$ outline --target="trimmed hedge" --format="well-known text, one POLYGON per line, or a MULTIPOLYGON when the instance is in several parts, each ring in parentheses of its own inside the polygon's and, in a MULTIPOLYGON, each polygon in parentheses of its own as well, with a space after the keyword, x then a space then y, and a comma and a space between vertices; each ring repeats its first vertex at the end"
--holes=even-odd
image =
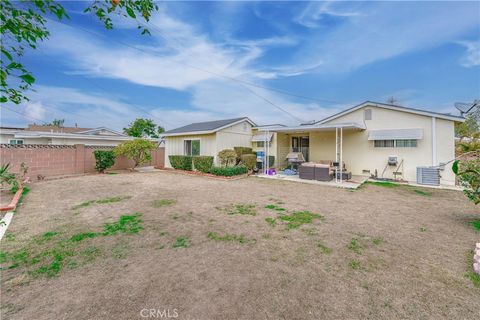
POLYGON ((175 169, 183 170, 192 171, 192 156, 175 155, 171 155, 170 154, 169 159, 171 166, 175 169))
POLYGON ((211 172, 213 174, 219 176, 234 176, 244 174, 246 174, 248 171, 247 167, 243 166, 234 166, 232 167, 212 167, 211 172))
POLYGON ((254 154, 253 149, 249 147, 234 147, 234 150, 236 154, 236 164, 238 165, 241 161, 242 155, 249 154, 254 154))
POLYGON ((193 159, 193 164, 195 169, 201 172, 208 173, 210 172, 212 167, 213 167, 214 157, 212 156, 194 156, 193 159))
POLYGON ((223 149, 225 150, 221 150, 218 154, 218 157, 220 161, 220 163, 224 166, 235 165, 236 161, 236 156, 237 156, 236 152, 232 149, 223 149))
POLYGON ((241 162, 245 167, 246 165, 247 169, 252 170, 255 168, 257 162, 257 158, 255 154, 244 154, 242 155, 241 156, 241 162))

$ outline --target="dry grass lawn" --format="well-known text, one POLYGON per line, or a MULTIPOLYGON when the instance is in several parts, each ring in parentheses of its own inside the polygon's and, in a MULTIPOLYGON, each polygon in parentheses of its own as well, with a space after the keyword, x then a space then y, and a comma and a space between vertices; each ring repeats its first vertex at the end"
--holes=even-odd
POLYGON ((480 319, 480 280, 471 277, 471 252, 480 235, 468 222, 480 218, 480 208, 470 203, 462 193, 453 191, 367 185, 355 191, 251 177, 235 181, 222 181, 164 172, 87 176, 32 184, 30 192, 17 212, 1 246, 2 275, 1 280, 1 319, 142 319, 141 309, 175 310, 181 319, 480 319))

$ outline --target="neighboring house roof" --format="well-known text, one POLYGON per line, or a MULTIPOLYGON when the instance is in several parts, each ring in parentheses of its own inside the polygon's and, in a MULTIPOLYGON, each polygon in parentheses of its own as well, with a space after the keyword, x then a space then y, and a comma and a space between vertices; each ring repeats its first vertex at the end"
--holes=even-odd
POLYGON ((257 125, 247 117, 241 117, 243 118, 226 119, 213 121, 194 123, 181 127, 164 132, 161 136, 175 136, 197 134, 208 134, 213 133, 225 128, 245 121, 249 122, 253 126, 257 125))
POLYGON ((109 136, 113 135, 122 136, 128 136, 123 133, 118 131, 117 131, 104 127, 100 127, 96 128, 83 131, 75 132, 80 134, 97 135, 102 135, 109 136))
POLYGON ((62 127, 47 125, 43 125, 29 124, 27 128, 25 128, 25 130, 30 131, 51 132, 52 132, 75 133, 90 130, 93 128, 68 127, 62 127))
POLYGON ((416 114, 443 119, 460 122, 462 122, 466 119, 460 116, 455 116, 450 114, 440 113, 425 110, 417 109, 395 105, 375 102, 367 101, 363 103, 335 114, 315 123, 322 124, 335 119, 364 107, 371 106, 398 111, 416 114))

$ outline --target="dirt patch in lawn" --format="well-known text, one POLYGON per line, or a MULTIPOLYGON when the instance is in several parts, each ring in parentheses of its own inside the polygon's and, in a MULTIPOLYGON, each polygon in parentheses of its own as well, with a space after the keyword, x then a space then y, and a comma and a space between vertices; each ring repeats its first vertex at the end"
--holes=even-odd
POLYGON ((86 176, 32 184, 30 193, 18 210, 1 246, 2 319, 92 319, 142 319, 142 309, 177 311, 179 319, 345 319, 360 318, 383 319, 427 318, 475 319, 480 308, 480 291, 470 277, 471 249, 479 234, 469 222, 478 220, 480 209, 468 202, 461 192, 367 185, 353 192, 341 189, 282 181, 252 178, 233 181, 221 181, 166 172, 86 176), (75 206, 90 201, 88 205, 72 210, 75 206))

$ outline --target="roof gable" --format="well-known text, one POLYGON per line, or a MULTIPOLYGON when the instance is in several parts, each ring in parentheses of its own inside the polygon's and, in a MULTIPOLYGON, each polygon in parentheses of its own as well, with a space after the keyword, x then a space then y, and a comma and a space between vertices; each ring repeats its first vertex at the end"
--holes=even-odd
POLYGON ((162 136, 180 135, 195 134, 204 134, 213 133, 218 131, 222 129, 245 121, 249 122, 253 126, 255 126, 255 123, 251 121, 248 117, 241 117, 243 118, 226 119, 213 121, 194 123, 181 127, 164 132, 162 136))
POLYGON ((367 101, 363 103, 340 112, 333 115, 317 122, 317 124, 323 124, 355 111, 364 107, 370 106, 392 110, 396 111, 409 113, 421 115, 431 117, 436 117, 442 119, 460 122, 464 121, 463 117, 451 115, 450 114, 440 113, 424 110, 394 105, 375 102, 367 101))
POLYGON ((96 128, 83 131, 75 132, 79 134, 98 135, 103 135, 112 136, 110 135, 119 136, 126 136, 126 135, 120 132, 104 127, 100 127, 96 128))

